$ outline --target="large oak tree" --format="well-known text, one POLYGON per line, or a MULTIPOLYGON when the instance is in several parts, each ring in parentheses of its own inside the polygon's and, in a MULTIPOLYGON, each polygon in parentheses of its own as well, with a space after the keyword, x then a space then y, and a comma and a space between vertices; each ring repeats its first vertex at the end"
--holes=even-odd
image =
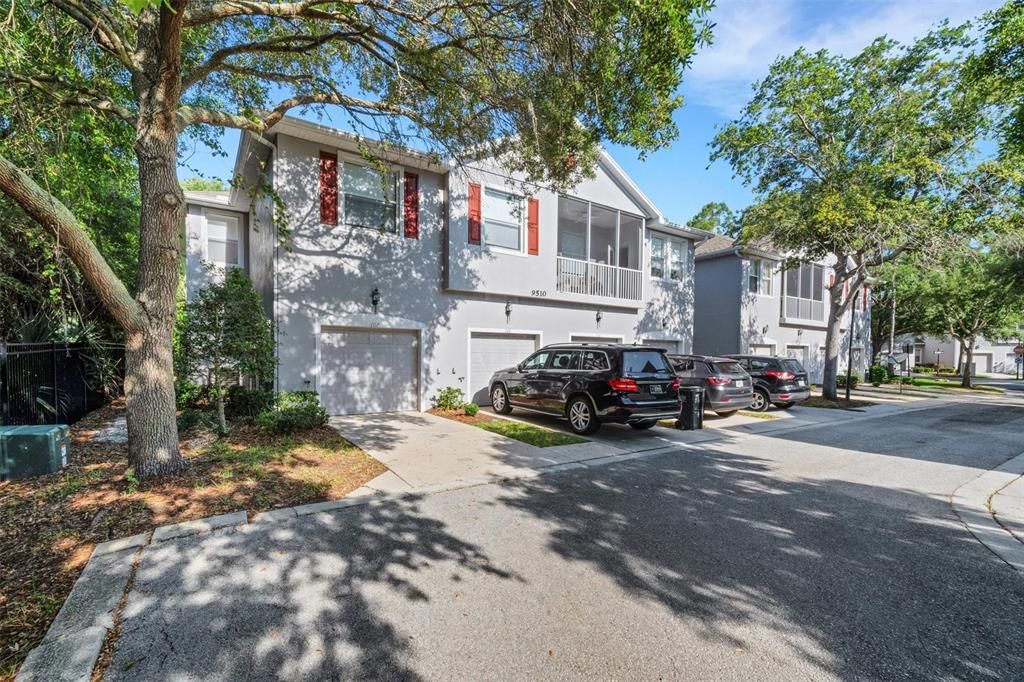
POLYGON ((776 60, 739 117, 719 132, 713 143, 712 159, 724 159, 755 192, 755 203, 743 213, 743 238, 768 238, 777 249, 804 260, 834 259, 828 308, 823 393, 834 400, 842 323, 871 269, 908 252, 934 252, 965 237, 957 229, 971 227, 950 217, 959 201, 984 190, 970 173, 978 141, 985 132, 984 107, 960 81, 966 29, 941 29, 906 47, 882 37, 853 57, 801 51, 776 60))
POLYGON ((175 425, 171 343, 180 254, 178 236, 186 211, 176 172, 183 134, 215 142, 218 128, 231 127, 262 134, 294 108, 333 106, 345 113, 348 126, 394 142, 416 143, 451 159, 471 150, 502 154, 509 167, 542 182, 566 183, 593 168, 597 144, 605 140, 649 151, 667 143, 677 134, 670 115, 681 103, 677 93, 681 75, 710 29, 703 19, 711 0, 498 0, 483 2, 472 0, 166 0, 160 3, 139 2, 138 12, 115 0, 24 0, 6 19, 5 32, 26 38, 4 41, 0 71, 0 111, 11 136, 34 136, 33 117, 80 107, 112 118, 133 131, 141 204, 138 273, 133 293, 104 260, 76 215, 0 149, 0 191, 55 236, 124 331, 127 345, 126 388, 130 460, 140 477, 173 472, 182 468, 175 425))

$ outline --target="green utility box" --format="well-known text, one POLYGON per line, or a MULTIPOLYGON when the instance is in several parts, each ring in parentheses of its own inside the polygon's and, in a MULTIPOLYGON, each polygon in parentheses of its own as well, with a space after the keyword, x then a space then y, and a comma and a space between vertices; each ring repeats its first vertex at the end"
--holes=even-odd
POLYGON ((69 430, 67 425, 0 426, 0 480, 14 480, 58 471, 67 465, 70 445, 69 430))

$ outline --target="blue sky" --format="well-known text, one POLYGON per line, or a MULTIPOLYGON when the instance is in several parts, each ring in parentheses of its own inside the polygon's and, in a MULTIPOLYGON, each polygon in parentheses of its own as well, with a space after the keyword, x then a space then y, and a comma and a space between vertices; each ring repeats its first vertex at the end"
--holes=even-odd
MULTIPOLYGON (((801 46, 814 51, 823 48, 841 54, 854 54, 881 34, 906 42, 925 33, 930 27, 947 18, 955 25, 1000 5, 1000 0, 720 0, 710 14, 715 25, 714 44, 697 54, 692 69, 686 73, 681 90, 686 104, 674 115, 681 134, 671 146, 640 160, 632 149, 611 147, 612 155, 671 221, 685 222, 708 201, 724 201, 737 210, 748 205, 751 194, 738 180, 732 179, 729 167, 721 162, 708 167, 709 144, 718 127, 735 117, 746 101, 752 84, 764 76, 775 56, 791 53, 801 46)), ((195 175, 226 177, 230 172, 230 159, 213 157, 201 146, 180 164, 180 178, 195 175)), ((233 154, 238 134, 230 131, 224 136, 225 149, 233 154)))

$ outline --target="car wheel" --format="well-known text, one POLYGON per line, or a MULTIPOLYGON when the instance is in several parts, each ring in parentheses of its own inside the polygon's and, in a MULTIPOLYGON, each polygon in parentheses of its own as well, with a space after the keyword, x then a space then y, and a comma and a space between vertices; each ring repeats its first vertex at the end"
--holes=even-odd
POLYGON ((629 424, 633 429, 640 430, 646 430, 654 427, 657 423, 656 419, 655 421, 651 421, 635 422, 629 424))
POLYGON ((767 392, 761 389, 755 389, 752 402, 748 409, 758 412, 762 412, 766 410, 770 404, 769 396, 767 392))
POLYGON ((725 418, 733 415, 739 410, 726 410, 724 411, 716 411, 716 415, 720 417, 725 418))
POLYGON ((788 409, 792 407, 797 403, 794 402, 783 402, 785 403, 780 403, 776 404, 776 408, 777 407, 784 410, 788 409))
POLYGON ((572 399, 567 406, 566 413, 571 430, 575 433, 582 435, 587 435, 593 433, 600 425, 593 408, 590 402, 585 398, 579 396, 572 399))
POLYGON ((512 410, 506 391, 503 385, 499 384, 492 389, 491 396, 492 409, 497 413, 502 414, 509 414, 512 410))

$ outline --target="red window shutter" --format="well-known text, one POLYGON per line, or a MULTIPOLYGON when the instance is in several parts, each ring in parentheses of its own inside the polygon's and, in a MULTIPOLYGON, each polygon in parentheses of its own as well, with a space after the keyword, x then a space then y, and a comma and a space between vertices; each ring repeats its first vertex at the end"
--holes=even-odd
POLYGON ((337 155, 326 152, 320 152, 320 175, 319 182, 320 204, 320 223, 336 225, 338 221, 338 182, 337 155))
POLYGON ((539 255, 539 201, 534 198, 528 198, 527 222, 528 250, 529 255, 539 255))
POLYGON ((418 239, 419 235, 418 212, 418 175, 407 171, 404 175, 404 234, 406 238, 418 239))
POLYGON ((469 183, 469 205, 468 212, 469 232, 468 239, 471 244, 481 244, 481 219, 482 215, 481 202, 481 185, 474 183, 469 183))

